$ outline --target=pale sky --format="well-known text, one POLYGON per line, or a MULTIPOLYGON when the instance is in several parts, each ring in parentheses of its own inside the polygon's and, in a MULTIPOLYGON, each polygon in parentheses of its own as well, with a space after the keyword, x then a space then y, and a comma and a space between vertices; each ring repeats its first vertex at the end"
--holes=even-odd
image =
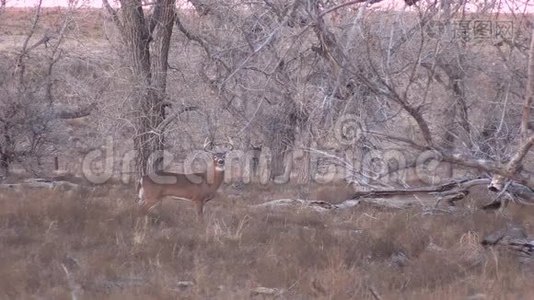
MULTIPOLYGON (((38 0, 7 0, 5 5, 12 7, 33 7, 38 4, 38 0)), ((67 6, 69 2, 68 0, 43 0, 42 5, 44 7, 48 7, 67 6)), ((102 5, 102 0, 78 0, 75 2, 79 4, 75 6, 80 6, 101 7, 102 5)), ((112 2, 114 1, 110 1, 110 3, 112 2)))
MULTIPOLYGON (((42 0, 42 7, 57 7, 59 6, 64 7, 68 6, 68 2, 74 2, 76 7, 94 7, 98 8, 102 7, 102 0, 42 0)), ((34 7, 38 4, 39 0, 6 0, 6 6, 11 7, 34 7)), ((107 0, 113 6, 118 6, 118 0, 107 0)), ((183 6, 188 0, 177 0, 178 3, 182 3, 183 6)))
MULTIPOLYGON (((496 0, 497 3, 502 3, 501 12, 508 12, 513 11, 516 13, 520 13, 524 11, 530 12, 534 12, 534 0, 496 0)), ((75 2, 77 7, 102 7, 102 0, 42 0, 43 2, 42 7, 48 7, 67 6, 69 2, 75 2)), ((35 7, 39 0, 7 0, 6 3, 8 7, 35 7)), ((375 3, 374 7, 385 6, 391 7, 392 4, 399 4, 403 3, 402 0, 385 0, 377 5, 375 3)), ((492 2, 487 0, 474 1, 474 0, 468 1, 474 5, 472 5, 474 9, 468 9, 476 12, 476 3, 492 2)), ((113 5, 116 0, 107 0, 113 5)), ((179 0, 178 2, 186 3, 186 0, 179 0)))

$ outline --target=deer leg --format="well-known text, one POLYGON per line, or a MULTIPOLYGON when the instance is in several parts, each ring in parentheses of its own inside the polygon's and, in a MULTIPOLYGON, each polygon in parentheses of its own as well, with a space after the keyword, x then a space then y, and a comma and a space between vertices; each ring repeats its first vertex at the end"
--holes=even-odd
POLYGON ((138 204, 141 206, 139 206, 141 214, 146 215, 148 215, 152 207, 146 199, 144 199, 138 204))
POLYGON ((158 197, 152 197, 147 195, 143 195, 145 196, 139 201, 140 208, 143 214, 148 215, 161 201, 161 199, 156 198, 158 197))
POLYGON ((161 217, 159 213, 155 212, 154 213, 154 208, 160 204, 161 204, 162 200, 158 198, 145 198, 143 202, 141 203, 140 208, 140 215, 145 218, 145 222, 149 222, 149 220, 151 224, 159 224, 161 221, 161 217))
POLYGON ((204 199, 195 199, 194 202, 196 207, 197 215, 198 219, 202 222, 203 222, 203 213, 204 203, 205 203, 204 199))

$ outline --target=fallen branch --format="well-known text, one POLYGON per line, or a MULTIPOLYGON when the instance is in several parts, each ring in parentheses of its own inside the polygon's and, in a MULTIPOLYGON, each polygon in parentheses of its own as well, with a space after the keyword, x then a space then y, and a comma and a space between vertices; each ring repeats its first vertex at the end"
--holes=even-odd
MULTIPOLYGON (((422 201, 427 199, 421 199, 415 195, 421 194, 433 197, 436 201, 434 206, 437 206, 442 200, 448 201, 449 205, 454 206, 456 201, 464 199, 469 193, 469 189, 475 186, 482 185, 486 185, 490 183, 490 178, 479 178, 477 179, 463 179, 453 181, 440 185, 407 189, 401 189, 379 190, 355 192, 351 198, 337 204, 334 204, 320 199, 316 200, 294 199, 278 199, 252 206, 256 208, 276 208, 299 207, 310 208, 319 212, 323 212, 338 209, 343 209, 355 207, 362 202, 388 208, 403 209, 412 207, 415 205, 425 206, 428 201, 422 201)), ((527 204, 534 205, 534 192, 527 186, 514 182, 507 186, 506 192, 510 199, 519 204, 527 204)), ((500 197, 487 205, 482 208, 487 208, 500 207, 501 203, 500 197)))
POLYGON ((69 180, 60 178, 59 180, 39 178, 30 178, 20 182, 12 183, 6 183, 0 184, 0 190, 4 189, 23 190, 30 188, 48 189, 53 190, 70 191, 74 190, 78 191, 90 188, 90 185, 84 182, 82 178, 78 179, 69 180))
POLYGON ((421 201, 415 197, 411 199, 397 199, 381 198, 373 197, 375 198, 355 199, 349 199, 337 204, 334 204, 326 201, 320 200, 289 199, 279 199, 273 200, 260 204, 251 206, 254 208, 274 208, 285 209, 289 207, 306 208, 319 212, 324 212, 342 209, 352 208, 363 202, 366 203, 381 207, 397 209, 404 209, 412 207, 415 205, 420 205, 421 201))
POLYGON ((251 207, 258 208, 283 208, 293 206, 298 206, 312 209, 319 212, 322 212, 338 208, 347 208, 356 206, 360 202, 357 200, 347 200, 339 204, 333 204, 329 202, 320 200, 289 199, 281 199, 273 200, 260 204, 251 207))
POLYGON ((284 292, 285 291, 280 289, 274 288, 260 287, 256 287, 250 291, 250 295, 253 296, 270 296, 277 297, 283 294, 284 292))
POLYGON ((531 257, 534 256, 534 240, 529 238, 523 227, 515 225, 512 225, 505 228, 497 231, 487 235, 482 241, 481 244, 485 246, 499 246, 513 251, 518 254, 531 257))
POLYGON ((458 193, 462 191, 467 190, 473 186, 482 185, 486 185, 491 181, 488 179, 462 179, 460 180, 453 181, 440 185, 423 187, 404 189, 396 189, 373 191, 367 191, 355 192, 353 195, 353 199, 368 198, 391 197, 395 196, 410 195, 421 193, 431 194, 444 193, 445 196, 451 193, 458 193))
MULTIPOLYGON (((485 209, 499 209, 506 206, 509 202, 513 202, 517 204, 524 205, 534 205, 534 191, 527 186, 521 184, 513 181, 509 181, 505 184, 503 184, 500 188, 496 188, 494 178, 490 184, 489 189, 500 194, 490 203, 482 207, 485 209), (504 201, 500 199, 503 195, 506 197, 503 197, 504 201)), ((504 179, 504 177, 499 177, 500 179, 504 179)))

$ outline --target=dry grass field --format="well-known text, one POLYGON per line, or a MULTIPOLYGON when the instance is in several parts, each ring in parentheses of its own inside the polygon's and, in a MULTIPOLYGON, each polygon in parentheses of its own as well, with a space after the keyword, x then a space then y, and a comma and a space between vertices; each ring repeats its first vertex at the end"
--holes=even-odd
MULTIPOLYGON (((40 25, 37 29, 37 34, 59 27, 63 21, 64 15, 67 14, 71 17, 71 25, 70 30, 75 31, 77 36, 87 38, 102 38, 105 34, 102 26, 104 13, 100 10, 92 9, 78 9, 72 13, 68 13, 67 8, 42 8, 42 13, 40 17, 40 25)), ((34 18, 34 11, 23 8, 10 8, 0 12, 0 31, 1 37, 9 41, 8 37, 19 36, 27 34, 34 18)))
MULTIPOLYGON (((307 207, 294 206, 271 208, 254 206, 275 199, 293 198, 326 200, 335 203, 351 195, 341 187, 325 190, 325 186, 310 184, 224 186, 217 197, 206 205, 205 223, 198 222, 192 203, 166 200, 152 218, 139 216, 135 187, 108 184, 81 190, 26 188, 0 188, 0 299, 375 299, 534 299, 534 262, 520 259, 516 253, 503 248, 484 246, 480 243, 488 234, 514 224, 522 225, 527 233, 534 234, 534 207, 508 206, 503 213, 478 209, 492 199, 484 187, 480 187, 452 208, 445 203, 437 209, 426 200, 408 209, 394 209, 363 202, 351 209, 333 209, 320 212, 307 207)), ((0 12, 0 49, 18 47, 31 22, 31 14, 17 9, 0 12)), ((101 13, 81 10, 74 15, 73 29, 89 48, 105 41, 101 13)), ((46 26, 59 22, 60 10, 47 8, 44 12, 43 25, 34 38, 38 38, 46 26)))
POLYGON ((317 212, 306 208, 260 209, 252 206, 277 197, 293 197, 308 192, 305 187, 289 186, 248 186, 239 191, 227 186, 221 196, 208 204, 205 225, 197 223, 192 205, 186 202, 164 201, 157 217, 147 222, 137 215, 133 187, 108 187, 105 192, 89 192, 83 193, 48 190, 0 191, 0 299, 69 299, 73 294, 82 299, 249 299, 311 299, 529 299, 534 293, 532 271, 511 253, 481 246, 480 241, 484 235, 505 225, 511 217, 531 231, 533 226, 532 210, 511 206, 504 216, 472 208, 479 204, 473 197, 464 201, 454 213, 429 212, 418 207, 406 210, 392 210, 364 204, 348 210, 317 212), (275 295, 254 295, 259 287, 269 288, 275 295))

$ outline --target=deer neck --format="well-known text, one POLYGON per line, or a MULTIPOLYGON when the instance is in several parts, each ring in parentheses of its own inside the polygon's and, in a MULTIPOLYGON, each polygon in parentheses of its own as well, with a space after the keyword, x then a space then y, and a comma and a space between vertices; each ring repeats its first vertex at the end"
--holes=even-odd
POLYGON ((208 184, 212 187, 212 188, 216 190, 221 184, 224 179, 224 169, 219 169, 215 168, 213 175, 213 178, 211 183, 208 184))

